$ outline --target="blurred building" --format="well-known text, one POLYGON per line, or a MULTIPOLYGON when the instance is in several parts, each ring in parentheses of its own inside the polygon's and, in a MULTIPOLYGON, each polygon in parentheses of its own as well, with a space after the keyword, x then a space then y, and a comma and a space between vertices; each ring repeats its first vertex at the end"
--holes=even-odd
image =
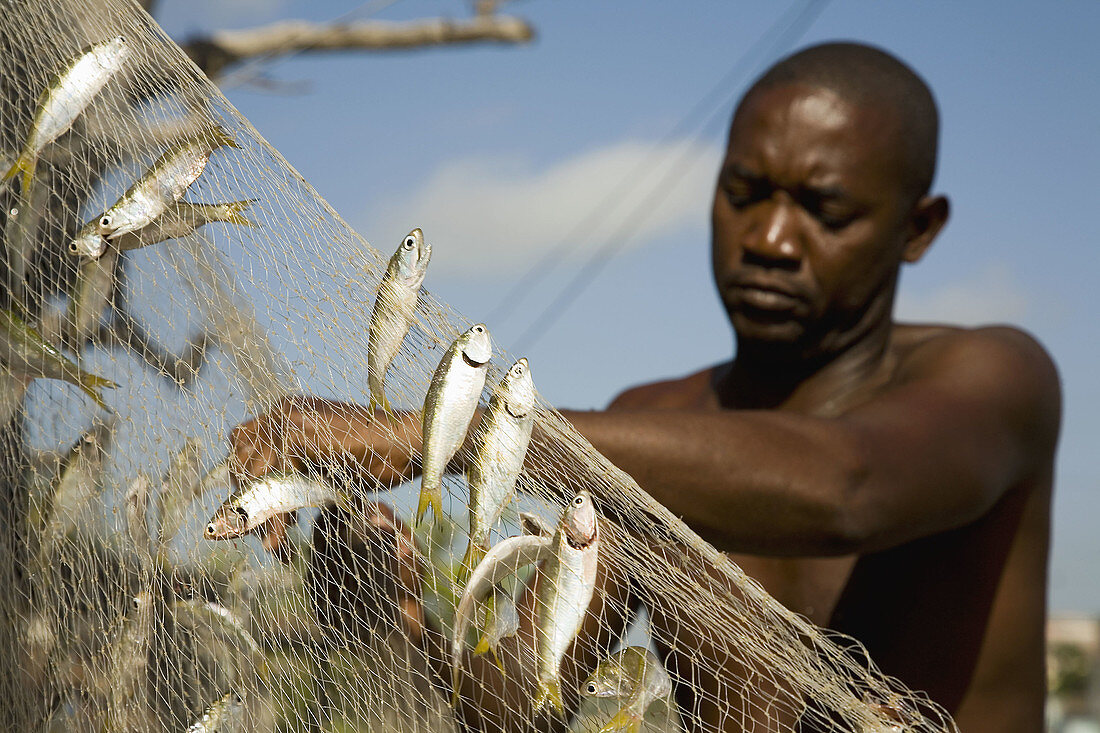
POLYGON ((1100 620, 1094 616, 1061 614, 1053 616, 1048 620, 1047 633, 1048 704, 1048 728, 1051 733, 1100 733, 1100 620))

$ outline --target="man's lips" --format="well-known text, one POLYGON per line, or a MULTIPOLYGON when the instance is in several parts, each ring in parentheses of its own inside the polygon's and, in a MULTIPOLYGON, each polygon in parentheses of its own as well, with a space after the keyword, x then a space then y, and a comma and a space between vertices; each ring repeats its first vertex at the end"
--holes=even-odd
POLYGON ((750 308, 766 311, 790 311, 802 306, 805 302, 804 298, 795 289, 784 283, 763 280, 734 278, 729 284, 729 292, 734 295, 737 301, 750 308))

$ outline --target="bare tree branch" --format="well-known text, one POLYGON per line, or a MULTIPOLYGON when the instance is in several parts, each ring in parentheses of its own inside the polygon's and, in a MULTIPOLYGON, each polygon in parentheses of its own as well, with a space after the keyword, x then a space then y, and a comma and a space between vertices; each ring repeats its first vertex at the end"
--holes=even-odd
POLYGON ((304 51, 360 50, 365 51, 406 49, 436 46, 490 42, 515 44, 528 42, 534 38, 534 29, 525 21, 516 17, 480 14, 468 20, 456 21, 442 18, 404 22, 363 21, 336 25, 323 25, 300 21, 284 21, 251 29, 215 31, 211 36, 194 38, 183 44, 184 51, 210 76, 217 76, 228 67, 248 59, 260 56, 275 56, 304 51))

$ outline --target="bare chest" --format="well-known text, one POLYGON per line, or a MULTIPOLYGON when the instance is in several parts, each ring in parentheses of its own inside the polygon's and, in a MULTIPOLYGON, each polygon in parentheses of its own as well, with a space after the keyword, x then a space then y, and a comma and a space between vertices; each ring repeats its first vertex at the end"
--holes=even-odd
POLYGON ((769 594, 789 609, 806 617, 816 625, 823 626, 828 624, 835 606, 848 582, 857 556, 818 558, 772 558, 728 553, 729 557, 749 575, 759 582, 769 594))

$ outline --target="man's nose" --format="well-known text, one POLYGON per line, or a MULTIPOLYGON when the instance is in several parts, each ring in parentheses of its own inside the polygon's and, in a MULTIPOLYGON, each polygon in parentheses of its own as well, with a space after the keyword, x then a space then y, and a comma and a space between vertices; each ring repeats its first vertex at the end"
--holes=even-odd
POLYGON ((748 233, 743 244, 743 256, 746 261, 761 266, 795 270, 799 268, 803 251, 797 224, 797 215, 794 202, 782 193, 774 198, 759 205, 756 221, 748 233))

